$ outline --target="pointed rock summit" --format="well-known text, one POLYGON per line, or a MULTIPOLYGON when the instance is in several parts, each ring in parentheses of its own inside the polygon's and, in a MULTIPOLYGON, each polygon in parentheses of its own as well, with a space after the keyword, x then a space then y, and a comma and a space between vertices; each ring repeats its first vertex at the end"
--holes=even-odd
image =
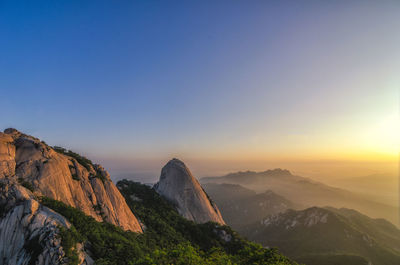
POLYGON ((36 195, 49 197, 53 199, 61 201, 82 211, 86 214, 91 216, 98 221, 105 221, 121 227, 126 230, 130 230, 136 232, 142 232, 140 224, 126 203, 125 200, 111 180, 107 171, 99 165, 94 164, 88 159, 77 154, 62 148, 50 147, 44 142, 34 137, 22 133, 15 129, 6 129, 3 134, 0 131, 0 179, 9 179, 20 185, 27 187, 36 195))
POLYGON ((174 158, 167 163, 163 168, 161 172, 160 180, 155 186, 156 191, 176 206, 179 213, 184 217, 197 223, 205 223, 209 221, 216 222, 220 224, 225 224, 225 223, 217 207, 210 199, 197 180, 183 162, 178 159, 174 158))

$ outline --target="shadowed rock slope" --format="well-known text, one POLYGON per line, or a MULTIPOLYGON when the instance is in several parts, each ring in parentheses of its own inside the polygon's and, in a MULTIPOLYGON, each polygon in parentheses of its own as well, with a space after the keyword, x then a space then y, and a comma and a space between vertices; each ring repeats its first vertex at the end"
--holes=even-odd
POLYGON ((236 230, 243 226, 250 225, 260 220, 268 215, 283 212, 289 209, 299 209, 302 207, 269 190, 262 193, 256 193, 255 191, 248 189, 236 184, 222 184, 208 183, 202 185, 206 191, 217 204, 226 223, 236 230))
POLYGON ((165 165, 162 170, 159 182, 155 186, 155 190, 174 205, 182 216, 197 223, 205 223, 211 221, 221 224, 225 224, 225 223, 217 207, 210 199, 197 180, 183 162, 175 158, 174 158, 165 165))
POLYGON ((142 231, 138 221, 127 205, 124 199, 116 187, 112 182, 108 173, 104 168, 99 165, 94 165, 91 161, 72 152, 61 148, 53 148, 36 138, 22 133, 14 129, 6 129, 4 133, 0 133, 0 178, 8 178, 13 179, 32 190, 36 196, 44 196, 61 201, 84 212, 99 221, 105 221, 118 226, 126 230, 130 230, 136 232, 142 231))

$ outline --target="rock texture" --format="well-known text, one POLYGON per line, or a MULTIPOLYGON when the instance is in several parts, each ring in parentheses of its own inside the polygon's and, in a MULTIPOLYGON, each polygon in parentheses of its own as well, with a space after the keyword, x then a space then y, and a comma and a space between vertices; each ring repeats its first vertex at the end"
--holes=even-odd
POLYGON ((175 158, 174 158, 165 165, 162 170, 159 182, 155 186, 156 191, 175 205, 179 213, 184 217, 197 223, 204 223, 209 221, 216 222, 220 224, 225 224, 225 223, 217 207, 209 198, 197 180, 183 162, 175 158))
MULTIPOLYGON (((67 264, 67 260, 61 245, 61 240, 58 235, 60 226, 69 228, 70 224, 65 218, 46 207, 40 205, 31 192, 10 179, 0 179, 0 206, 1 210, 0 227, 0 264, 15 264, 22 265, 29 264, 48 265, 67 264)), ((93 260, 81 249, 79 250, 80 264, 93 264, 93 260)))
POLYGON ((13 138, 10 136, 1 132, 0 133, 0 178, 11 176, 13 176, 15 172, 15 168, 16 164, 15 159, 15 147, 13 144, 13 138))
POLYGON ((124 199, 116 187, 112 182, 108 173, 105 169, 98 165, 83 162, 76 157, 75 158, 68 153, 58 152, 38 139, 20 132, 14 129, 6 129, 4 133, 0 133, 0 178, 9 177, 28 184, 32 186, 36 195, 43 195, 58 200, 77 208, 99 221, 106 221, 121 227, 126 230, 130 230, 136 232, 142 232, 139 222, 129 208, 124 199))

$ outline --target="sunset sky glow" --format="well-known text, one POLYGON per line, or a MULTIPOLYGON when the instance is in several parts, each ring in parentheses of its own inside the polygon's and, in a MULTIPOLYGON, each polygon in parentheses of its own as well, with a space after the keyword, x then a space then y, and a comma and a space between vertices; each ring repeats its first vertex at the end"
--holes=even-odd
MULTIPOLYGON (((0 103, 2 107, 1 128, 13 127, 43 139, 51 145, 60 145, 85 154, 117 172, 157 172, 167 159, 175 156, 190 161, 199 174, 208 175, 238 169, 259 169, 282 166, 312 175, 306 164, 321 161, 336 161, 344 171, 358 175, 379 172, 396 172, 400 143, 399 96, 400 82, 400 1, 394 1, 107 1, 8 1, 1 1, 0 9, 0 103), (358 170, 360 163, 369 163, 371 170, 358 170), (222 162, 217 166, 204 167, 209 161, 222 162)), ((335 167, 327 165, 320 174, 328 174, 335 167)))

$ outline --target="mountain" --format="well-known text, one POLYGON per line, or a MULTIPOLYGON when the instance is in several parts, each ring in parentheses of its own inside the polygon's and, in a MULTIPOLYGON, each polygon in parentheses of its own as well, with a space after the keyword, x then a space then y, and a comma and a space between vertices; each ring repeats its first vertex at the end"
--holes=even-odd
POLYGON ((267 215, 283 212, 288 209, 298 209, 300 206, 269 190, 262 193, 257 193, 254 191, 243 187, 237 184, 222 184, 208 183, 203 185, 205 191, 209 194, 213 201, 217 204, 226 223, 236 229, 246 225, 252 224, 260 220, 267 215))
POLYGON ((53 148, 36 138, 22 133, 14 129, 6 129, 5 132, 0 134, 1 153, 5 160, 1 164, 2 173, 3 177, 10 177, 15 179, 23 185, 33 190, 39 195, 59 200, 69 205, 77 208, 99 221, 106 221, 119 226, 124 229, 136 232, 141 232, 141 228, 138 221, 126 204, 123 198, 116 187, 112 182, 108 173, 104 168, 99 165, 95 165, 89 160, 70 151, 60 148, 53 148))
POLYGON ((275 264, 279 265, 296 264, 285 257, 277 253, 276 249, 261 248, 261 246, 246 240, 241 237, 228 226, 219 224, 214 222, 210 222, 199 224, 185 218, 176 210, 176 206, 164 197, 159 194, 154 188, 139 183, 126 180, 122 180, 117 183, 118 188, 125 197, 128 204, 131 208, 146 225, 144 234, 139 236, 152 236, 153 243, 172 248, 173 252, 172 255, 176 256, 180 254, 180 250, 176 251, 176 245, 187 245, 192 246, 202 252, 203 259, 195 260, 187 260, 181 263, 174 262, 168 263, 162 263, 156 262, 153 264, 191 264, 195 265, 200 264, 275 264))
POLYGON ((398 224, 398 211, 397 207, 374 201, 369 196, 351 192, 347 190, 333 187, 304 177, 293 175, 290 171, 282 169, 274 169, 261 172, 256 172, 252 171, 232 173, 219 177, 209 177, 200 179, 202 184, 209 183, 223 183, 238 184, 258 192, 263 192, 267 190, 271 190, 280 195, 295 203, 309 207, 316 206, 330 206, 340 208, 345 207, 355 209, 372 217, 379 217, 384 218, 394 223, 398 224))
POLYGON ((259 222, 249 226, 239 231, 250 239, 260 243, 265 246, 277 246, 285 254, 299 262, 303 262, 308 265, 321 264, 339 264, 346 265, 363 264, 386 265, 400 264, 400 230, 384 219, 373 219, 354 210, 344 209, 312 207, 301 211, 289 210, 283 213, 268 216, 259 222))
MULTIPOLYGON (((191 190, 184 190, 181 198, 187 208, 177 208, 178 204, 173 204, 152 187, 128 181, 118 182, 118 188, 113 184, 107 171, 99 165, 93 164, 89 159, 60 147, 51 147, 34 137, 22 133, 14 129, 7 129, 4 133, 0 133, 0 264, 43 265, 56 265, 67 264, 72 265, 113 264, 117 265, 174 264, 198 264, 202 265, 217 264, 270 264, 283 265, 296 264, 281 254, 275 249, 268 249, 242 238, 228 226, 224 225, 222 218, 216 222, 205 222, 210 216, 206 214, 204 219, 192 214, 198 224, 181 216, 183 209, 193 213, 198 213, 205 209, 198 206, 205 204, 212 207, 215 215, 219 214, 215 205, 208 200, 203 200, 206 195, 196 180, 189 179, 185 182, 191 190)), ((178 181, 173 177, 183 169, 186 177, 193 177, 186 168, 174 161, 162 174, 167 180, 178 181)), ((176 188, 179 193, 179 185, 164 185, 160 179, 161 191, 167 191, 169 187, 176 188)))
POLYGON ((197 223, 203 223, 211 221, 221 224, 225 224, 217 206, 212 202, 197 180, 183 162, 175 158, 167 163, 162 169, 159 182, 155 186, 155 190, 162 196, 175 205, 179 213, 184 217, 197 223))

